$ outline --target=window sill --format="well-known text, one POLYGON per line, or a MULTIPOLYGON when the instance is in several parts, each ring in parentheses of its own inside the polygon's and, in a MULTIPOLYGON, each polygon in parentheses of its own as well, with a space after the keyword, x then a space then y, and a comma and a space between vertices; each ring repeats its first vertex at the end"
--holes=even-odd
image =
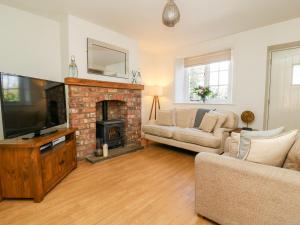
POLYGON ((231 102, 209 102, 205 103, 201 102, 175 102, 172 104, 178 105, 182 104, 187 105, 227 105, 234 106, 235 104, 231 102))

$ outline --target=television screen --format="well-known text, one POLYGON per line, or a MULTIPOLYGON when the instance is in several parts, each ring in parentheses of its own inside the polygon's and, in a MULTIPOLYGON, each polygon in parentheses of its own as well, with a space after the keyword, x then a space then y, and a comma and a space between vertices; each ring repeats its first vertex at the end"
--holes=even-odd
POLYGON ((38 131, 55 126, 66 123, 66 113, 65 90, 64 83, 57 82, 33 78, 15 75, 4 73, 0 73, 1 79, 0 78, 1 86, 1 104, 4 138, 10 138, 38 131))

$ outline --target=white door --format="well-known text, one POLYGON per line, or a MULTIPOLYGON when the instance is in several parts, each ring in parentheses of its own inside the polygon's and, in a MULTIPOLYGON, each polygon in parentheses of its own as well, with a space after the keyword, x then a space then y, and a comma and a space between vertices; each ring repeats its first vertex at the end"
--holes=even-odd
POLYGON ((269 103, 268 128, 270 129, 279 127, 284 126, 288 130, 297 128, 300 129, 300 48, 296 48, 292 49, 284 50, 272 52, 271 71, 269 97, 269 103))

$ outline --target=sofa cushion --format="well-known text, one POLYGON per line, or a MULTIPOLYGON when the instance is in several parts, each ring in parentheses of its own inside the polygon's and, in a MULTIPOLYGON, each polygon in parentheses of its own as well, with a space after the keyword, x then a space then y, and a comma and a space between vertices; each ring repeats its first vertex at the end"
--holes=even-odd
POLYGON ((174 135, 174 139, 178 140, 179 141, 190 143, 200 145, 206 147, 216 148, 220 147, 221 143, 221 142, 220 138, 216 137, 211 133, 206 132, 199 130, 195 128, 185 128, 181 129, 179 128, 175 130, 174 135))
POLYGON ((213 131, 218 120, 218 116, 217 115, 209 114, 211 113, 206 113, 202 120, 201 124, 200 125, 200 129, 206 132, 211 132, 213 131))
POLYGON ((174 110, 159 110, 157 113, 157 118, 156 123, 157 125, 168 126, 174 126, 175 124, 175 117, 174 110))
POLYGON ((196 113, 196 109, 176 109, 176 126, 182 128, 188 128, 193 127, 195 119, 196 113))
POLYGON ((154 135, 167 138, 172 138, 173 136, 174 130, 175 132, 176 127, 172 126, 168 126, 152 125, 144 125, 142 128, 143 132, 145 133, 154 135))
POLYGON ((214 128, 215 129, 223 127, 223 126, 225 123, 227 119, 227 115, 220 112, 214 111, 210 111, 209 114, 216 115, 218 118, 217 122, 214 128))
POLYGON ((247 153, 250 147, 250 144, 251 138, 259 138, 270 137, 275 136, 283 132, 284 128, 285 127, 281 127, 275 129, 263 131, 250 131, 242 130, 240 134, 240 141, 238 157, 239 159, 243 159, 247 153))
POLYGON ((222 127, 230 129, 234 129, 237 128, 238 124, 238 117, 234 112, 223 110, 218 110, 215 112, 219 112, 227 116, 225 123, 222 126, 222 127))
POLYGON ((210 109, 198 109, 196 113, 194 125, 195 128, 199 128, 203 118, 206 113, 210 111, 210 109))
POLYGON ((295 170, 300 171, 300 138, 297 138, 296 142, 295 143, 292 148, 291 148, 289 152, 286 160, 283 167, 287 169, 291 169, 295 170))
POLYGON ((244 159, 248 161, 255 162, 259 163, 273 166, 282 167, 288 153, 291 148, 295 142, 296 137, 299 130, 294 130, 292 131, 286 132, 277 136, 273 137, 265 138, 257 138, 251 139, 251 146, 247 154, 244 159))

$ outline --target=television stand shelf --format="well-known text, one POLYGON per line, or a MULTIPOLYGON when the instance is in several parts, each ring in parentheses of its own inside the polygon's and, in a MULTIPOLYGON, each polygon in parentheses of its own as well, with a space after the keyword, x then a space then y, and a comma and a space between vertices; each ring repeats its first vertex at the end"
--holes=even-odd
POLYGON ((59 129, 57 132, 46 136, 42 136, 26 140, 19 138, 9 139, 0 141, 0 201, 4 198, 33 198, 35 202, 41 202, 46 194, 58 183, 75 168, 77 167, 75 129, 59 129), (51 145, 53 141, 57 140, 65 136, 65 140, 53 146, 51 145), (49 146, 46 150, 42 147, 47 145, 49 146))

